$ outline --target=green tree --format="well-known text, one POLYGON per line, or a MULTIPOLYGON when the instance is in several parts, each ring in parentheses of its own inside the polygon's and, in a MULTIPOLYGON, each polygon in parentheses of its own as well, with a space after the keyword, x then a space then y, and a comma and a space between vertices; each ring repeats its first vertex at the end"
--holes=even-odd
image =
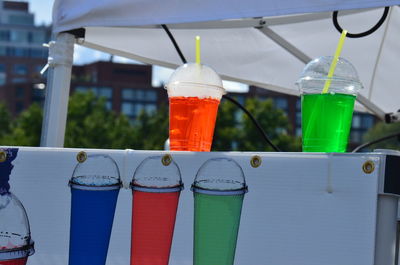
POLYGON ((168 107, 163 104, 158 110, 149 114, 145 111, 142 111, 134 123, 134 135, 133 139, 132 148, 136 149, 145 150, 163 150, 165 141, 168 139, 168 130, 169 126, 168 107))
POLYGON ((107 109, 103 98, 98 99, 93 93, 76 93, 70 97, 66 130, 65 143, 65 147, 105 148, 114 149, 119 149, 130 148, 129 144, 133 134, 133 130, 126 116, 117 114, 107 109))
POLYGON ((1 103, 0 104, 0 139, 6 135, 10 133, 11 129, 11 124, 12 120, 11 119, 11 115, 7 108, 5 104, 1 103))
MULTIPOLYGON (((367 142, 372 141, 377 139, 397 132, 400 133, 400 123, 388 124, 383 123, 385 122, 379 122, 367 132, 364 136, 364 142, 367 142)), ((367 148, 368 150, 379 149, 377 148, 384 149, 391 149, 400 150, 400 138, 393 138, 373 145, 367 148)))
POLYGON ((1 137, 1 145, 26 146, 39 146, 40 142, 40 138, 42 122, 42 112, 41 107, 37 104, 32 104, 28 109, 20 114, 11 124, 10 128, 9 133, 5 134, 1 137))
MULTIPOLYGON (((275 107, 271 99, 267 100, 260 100, 253 98, 246 100, 246 107, 249 111, 260 124, 271 140, 271 141, 283 151, 300 151, 301 144, 299 139, 289 135, 288 132, 291 128, 286 114, 281 110, 275 107)), ((238 143, 239 149, 249 151, 273 151, 272 147, 267 144, 260 135, 260 134, 255 128, 251 120, 244 114, 242 116, 243 124, 243 128, 241 131, 241 137, 243 140, 238 143)))

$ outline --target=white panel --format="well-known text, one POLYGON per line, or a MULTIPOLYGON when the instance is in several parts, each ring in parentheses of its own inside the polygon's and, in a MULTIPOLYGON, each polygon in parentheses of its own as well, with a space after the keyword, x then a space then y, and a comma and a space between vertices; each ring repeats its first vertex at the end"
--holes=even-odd
MULTIPOLYGON (((280 153, 258 153, 263 161, 259 168, 252 168, 249 162, 253 153, 191 153, 177 152, 171 154, 181 169, 185 189, 181 194, 170 265, 192 265, 193 198, 190 186, 198 169, 204 161, 212 157, 229 157, 235 159, 243 168, 249 187, 249 193, 245 195, 235 265, 256 265, 260 264, 289 265, 374 265, 375 234, 378 181, 378 176, 381 154, 335 154, 330 157, 324 154, 280 153), (376 170, 367 176, 362 170, 362 165, 368 158, 376 162, 376 170)), ((13 172, 10 178, 11 189, 26 207, 30 219, 33 238, 36 243, 36 252, 28 261, 28 265, 56 265, 67 264, 69 232, 70 192, 67 184, 76 163, 76 149, 21 148, 15 161, 13 172)), ((120 191, 108 257, 108 265, 129 265, 130 240, 131 192, 126 189, 120 191)), ((89 150, 88 153, 105 152, 112 156, 119 166, 124 177, 125 185, 129 182, 137 165, 146 157, 162 153, 146 151, 89 150)))

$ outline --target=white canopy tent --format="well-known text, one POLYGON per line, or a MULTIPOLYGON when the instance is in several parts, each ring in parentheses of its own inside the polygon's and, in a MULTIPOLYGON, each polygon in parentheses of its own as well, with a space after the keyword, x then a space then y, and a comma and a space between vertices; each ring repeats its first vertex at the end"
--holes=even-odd
POLYGON ((251 0, 247 1, 235 0, 169 1, 149 0, 145 1, 129 0, 98 1, 56 0, 53 9, 53 30, 57 35, 56 43, 50 48, 50 61, 51 71, 49 77, 45 119, 43 129, 42 146, 62 146, 65 126, 73 43, 77 37, 77 43, 88 47, 148 63, 174 68, 181 64, 179 57, 167 35, 161 28, 159 24, 168 24, 188 61, 194 61, 194 35, 202 36, 202 62, 212 67, 225 79, 255 85, 272 90, 292 94, 298 93, 294 83, 307 62, 316 57, 333 54, 339 36, 331 21, 331 11, 336 10, 346 10, 339 19, 343 26, 351 32, 363 31, 374 25, 379 19, 383 11, 380 7, 392 5, 388 18, 381 28, 373 34, 362 39, 347 39, 342 55, 354 64, 365 87, 358 98, 363 107, 383 118, 385 113, 397 111, 400 107, 400 90, 397 86, 396 70, 400 68, 400 8, 394 5, 400 4, 399 0, 377 0, 371 1, 349 0, 343 1, 335 0, 323 1, 307 0, 297 1, 293 0, 267 1, 251 0), (64 31, 73 31, 76 36, 69 34, 64 31))

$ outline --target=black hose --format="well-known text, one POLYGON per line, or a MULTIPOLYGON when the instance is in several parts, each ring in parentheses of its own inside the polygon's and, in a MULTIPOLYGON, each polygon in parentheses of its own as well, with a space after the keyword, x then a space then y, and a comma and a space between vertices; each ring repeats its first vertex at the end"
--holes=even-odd
POLYGON ((187 61, 180 49, 179 46, 176 41, 174 37, 168 28, 165 24, 163 24, 161 25, 169 37, 173 44, 175 48, 183 63, 186 64, 187 62, 187 61))
POLYGON ((364 148, 377 143, 387 140, 391 138, 398 137, 400 137, 400 132, 396 132, 396 133, 391 134, 377 139, 363 144, 355 148, 352 152, 353 153, 357 152, 364 148))
MULTIPOLYGON (((384 11, 382 16, 376 25, 375 25, 370 29, 364 32, 358 33, 347 33, 346 37, 351 38, 359 38, 367 36, 371 34, 381 27, 388 15, 390 7, 385 7, 384 11)), ((341 33, 342 33, 343 29, 339 24, 338 21, 338 11, 334 11, 332 17, 333 23, 336 29, 341 33)))

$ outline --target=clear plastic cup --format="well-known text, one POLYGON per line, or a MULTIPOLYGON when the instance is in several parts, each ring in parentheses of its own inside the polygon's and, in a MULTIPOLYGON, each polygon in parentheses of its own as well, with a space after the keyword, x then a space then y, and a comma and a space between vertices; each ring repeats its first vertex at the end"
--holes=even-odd
POLYGON ((104 265, 106 261, 116 205, 119 192, 121 185, 119 170, 117 165, 113 159, 107 155, 102 155, 88 155, 87 159, 76 166, 69 184, 71 188, 71 212, 69 262, 70 265, 104 265))
POLYGON ((348 139, 350 131, 355 100, 357 95, 362 86, 355 68, 350 62, 343 58, 339 58, 333 77, 331 78, 328 93, 322 93, 325 84, 329 77, 327 77, 333 57, 329 56, 325 56, 315 59, 307 64, 302 73, 300 78, 296 83, 301 91, 302 125, 302 144, 304 152, 345 152, 347 147, 348 139))
POLYGON ((168 265, 170 254, 173 236, 180 193, 183 188, 180 171, 177 165, 174 161, 169 161, 169 164, 162 164, 162 156, 154 156, 147 158, 139 165, 134 174, 131 184, 133 197, 132 206, 132 234, 131 257, 131 265, 168 265))
POLYGON ((8 192, 0 195, 0 265, 25 265, 29 256, 34 254, 34 244, 31 237, 29 222, 26 212, 22 204, 14 194, 8 192))
POLYGON ((199 170, 192 186, 192 190, 194 195, 194 248, 193 265, 208 265, 212 264, 225 265, 234 265, 234 260, 244 195, 247 191, 247 187, 244 175, 242 169, 234 160, 225 158, 217 158, 206 161, 199 170))
POLYGON ((170 150, 179 151, 210 151, 213 137, 216 118, 220 100, 225 91, 223 87, 221 78, 214 70, 207 66, 199 64, 191 63, 180 66, 172 75, 166 87, 168 92, 170 107, 170 126, 169 130, 170 144, 170 150))

